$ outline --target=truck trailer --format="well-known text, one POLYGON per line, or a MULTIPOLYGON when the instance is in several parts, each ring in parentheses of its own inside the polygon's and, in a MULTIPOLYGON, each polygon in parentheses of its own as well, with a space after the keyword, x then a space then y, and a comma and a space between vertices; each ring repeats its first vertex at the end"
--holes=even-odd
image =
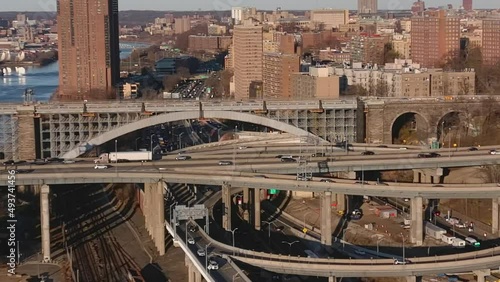
POLYGON ((441 239, 443 242, 448 244, 451 245, 453 244, 453 241, 456 237, 448 233, 441 235, 441 239))
POLYGON ((452 241, 452 246, 458 248, 464 248, 466 244, 466 243, 463 239, 457 238, 453 238, 452 241))
POLYGON ((443 234, 446 234, 447 232, 446 230, 435 225, 429 222, 425 222, 425 233, 426 235, 438 240, 441 240, 443 234))
POLYGON ((151 151, 133 151, 131 152, 122 152, 104 153, 99 156, 96 160, 95 158, 94 163, 98 164, 103 163, 107 163, 128 162, 137 162, 142 161, 140 162, 150 161, 154 160, 155 155, 153 155, 151 151))

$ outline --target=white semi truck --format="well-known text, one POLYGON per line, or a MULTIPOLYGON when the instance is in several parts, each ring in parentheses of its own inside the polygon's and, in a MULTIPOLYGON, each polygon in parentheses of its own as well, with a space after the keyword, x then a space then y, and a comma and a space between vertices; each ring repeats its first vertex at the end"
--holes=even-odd
POLYGON ((140 162, 150 161, 154 160, 155 155, 153 155, 151 151, 134 151, 132 152, 119 152, 105 153, 101 154, 98 158, 94 160, 94 163, 99 164, 122 162, 137 162, 142 161, 140 162))

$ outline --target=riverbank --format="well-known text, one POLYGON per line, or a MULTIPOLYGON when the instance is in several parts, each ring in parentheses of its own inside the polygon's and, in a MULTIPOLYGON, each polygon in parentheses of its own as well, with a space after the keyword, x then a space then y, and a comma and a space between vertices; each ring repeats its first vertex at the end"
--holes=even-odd
POLYGON ((11 67, 18 67, 35 66, 41 66, 43 65, 39 62, 33 61, 22 61, 20 62, 4 62, 0 63, 0 68, 11 67))

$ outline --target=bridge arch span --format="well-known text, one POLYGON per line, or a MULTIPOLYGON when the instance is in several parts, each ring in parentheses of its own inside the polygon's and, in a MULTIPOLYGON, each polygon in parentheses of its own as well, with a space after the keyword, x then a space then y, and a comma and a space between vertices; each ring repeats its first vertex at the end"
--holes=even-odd
POLYGON ((226 119, 257 124, 272 128, 298 136, 311 136, 312 134, 304 130, 289 124, 265 117, 242 112, 224 111, 203 111, 201 116, 199 111, 189 111, 160 114, 121 126, 91 139, 68 152, 61 157, 70 159, 75 158, 84 153, 80 151, 80 146, 83 146, 86 142, 87 150, 95 146, 101 145, 107 142, 115 139, 121 136, 134 131, 148 127, 164 123, 190 119, 194 119, 205 118, 209 119, 214 118, 226 119))
POLYGON ((418 145, 422 143, 422 142, 427 143, 429 136, 430 123, 426 116, 418 112, 414 111, 404 112, 397 114, 395 118, 391 121, 391 139, 393 144, 399 144, 418 145))

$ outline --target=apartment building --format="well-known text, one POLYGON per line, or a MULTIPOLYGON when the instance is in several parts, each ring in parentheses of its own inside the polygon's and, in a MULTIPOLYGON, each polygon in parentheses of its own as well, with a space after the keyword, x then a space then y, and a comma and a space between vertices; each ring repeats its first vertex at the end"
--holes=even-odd
POLYGON ((263 58, 263 92, 264 98, 289 98, 292 96, 291 92, 290 81, 291 75, 294 73, 299 72, 300 62, 300 57, 294 54, 272 53, 264 53, 263 58))
POLYGON ((295 73, 291 75, 291 94, 294 99, 309 99, 313 98, 324 99, 338 99, 340 94, 340 77, 329 73, 329 68, 325 66, 321 66, 319 67, 310 67, 308 73, 295 73))
POLYGON ((250 21, 244 21, 243 25, 238 25, 234 27, 233 35, 234 61, 234 72, 235 94, 235 99, 241 99, 256 98, 254 97, 250 97, 250 87, 253 81, 253 86, 257 82, 262 82, 263 47, 263 30, 261 26, 250 21))
POLYGON ((457 55, 460 49, 460 21, 458 17, 448 16, 446 10, 440 10, 435 12, 429 13, 423 16, 416 16, 412 17, 411 45, 412 60, 419 63, 424 67, 431 68, 439 67, 448 57, 457 55))
POLYGON ((500 17, 495 19, 487 19, 483 20, 482 45, 482 49, 483 63, 491 65, 495 65, 500 63, 500 17))

